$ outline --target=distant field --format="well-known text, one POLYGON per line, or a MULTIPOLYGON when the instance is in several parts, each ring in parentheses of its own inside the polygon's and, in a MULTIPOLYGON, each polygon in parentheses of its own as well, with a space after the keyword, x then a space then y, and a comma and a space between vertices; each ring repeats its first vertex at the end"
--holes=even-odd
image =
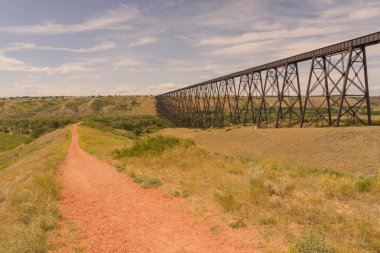
POLYGON ((112 96, 108 97, 72 97, 37 99, 28 99, 0 100, 0 117, 4 118, 9 117, 69 117, 78 116, 101 115, 155 115, 155 98, 152 96, 112 96))

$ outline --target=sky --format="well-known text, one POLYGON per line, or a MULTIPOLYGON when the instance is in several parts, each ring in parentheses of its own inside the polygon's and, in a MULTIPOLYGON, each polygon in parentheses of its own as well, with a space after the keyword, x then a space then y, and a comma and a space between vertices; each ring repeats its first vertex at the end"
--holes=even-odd
MULTIPOLYGON (((380 25, 380 1, 336 0, 270 0, 266 1, 258 0, 150 0, 0 0, 0 97, 18 96, 75 95, 114 95, 159 94, 170 90, 204 81, 220 76, 360 36, 379 31, 380 25)), ((371 95, 380 95, 380 44, 367 48, 370 88, 371 95)), ((306 77, 310 63, 305 63, 299 71, 306 77)))

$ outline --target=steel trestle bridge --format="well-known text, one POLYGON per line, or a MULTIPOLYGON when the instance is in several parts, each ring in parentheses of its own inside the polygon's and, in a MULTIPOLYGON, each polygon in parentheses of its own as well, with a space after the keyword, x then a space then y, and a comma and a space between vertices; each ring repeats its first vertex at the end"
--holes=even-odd
POLYGON ((302 127, 319 126, 332 126, 371 125, 371 114, 367 66, 366 47, 380 43, 380 32, 371 34, 266 64, 165 93, 156 97, 157 111, 159 115, 167 118, 177 126, 198 128, 221 127, 231 125, 256 125, 260 127, 287 127, 298 126, 302 127), (307 83, 301 85, 300 81, 298 63, 311 60, 311 65, 307 83))

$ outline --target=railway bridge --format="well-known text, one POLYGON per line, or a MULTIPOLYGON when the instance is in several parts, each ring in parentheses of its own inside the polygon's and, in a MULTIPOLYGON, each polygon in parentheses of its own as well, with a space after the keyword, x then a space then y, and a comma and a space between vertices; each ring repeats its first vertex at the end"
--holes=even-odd
POLYGON ((221 127, 232 125, 256 125, 261 128, 270 127, 311 127, 363 125, 371 125, 371 112, 368 77, 366 47, 380 43, 380 32, 371 34, 332 45, 241 71, 172 91, 156 96, 157 110, 159 115, 168 119, 177 126, 184 127, 200 128, 221 127), (307 61, 312 61, 307 82, 300 83, 298 64, 307 61))

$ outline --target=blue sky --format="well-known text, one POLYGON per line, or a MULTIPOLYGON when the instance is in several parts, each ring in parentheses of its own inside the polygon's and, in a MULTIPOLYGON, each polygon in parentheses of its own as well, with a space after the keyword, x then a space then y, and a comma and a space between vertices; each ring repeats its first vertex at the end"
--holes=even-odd
MULTIPOLYGON (((206 1, 190 0, 147 1, 105 0, 21 0, 8 1, 2 0, 0 11, 0 96, 78 95, 117 94, 125 95, 140 94, 158 94, 166 91, 265 63, 380 30, 380 1, 344 1, 324 0, 318 1, 274 0, 270 1, 242 0, 210 0, 206 1)), ((368 47, 369 75, 371 86, 371 94, 380 94, 380 45, 368 47)), ((301 67, 301 72, 306 75, 310 62, 301 67)))

